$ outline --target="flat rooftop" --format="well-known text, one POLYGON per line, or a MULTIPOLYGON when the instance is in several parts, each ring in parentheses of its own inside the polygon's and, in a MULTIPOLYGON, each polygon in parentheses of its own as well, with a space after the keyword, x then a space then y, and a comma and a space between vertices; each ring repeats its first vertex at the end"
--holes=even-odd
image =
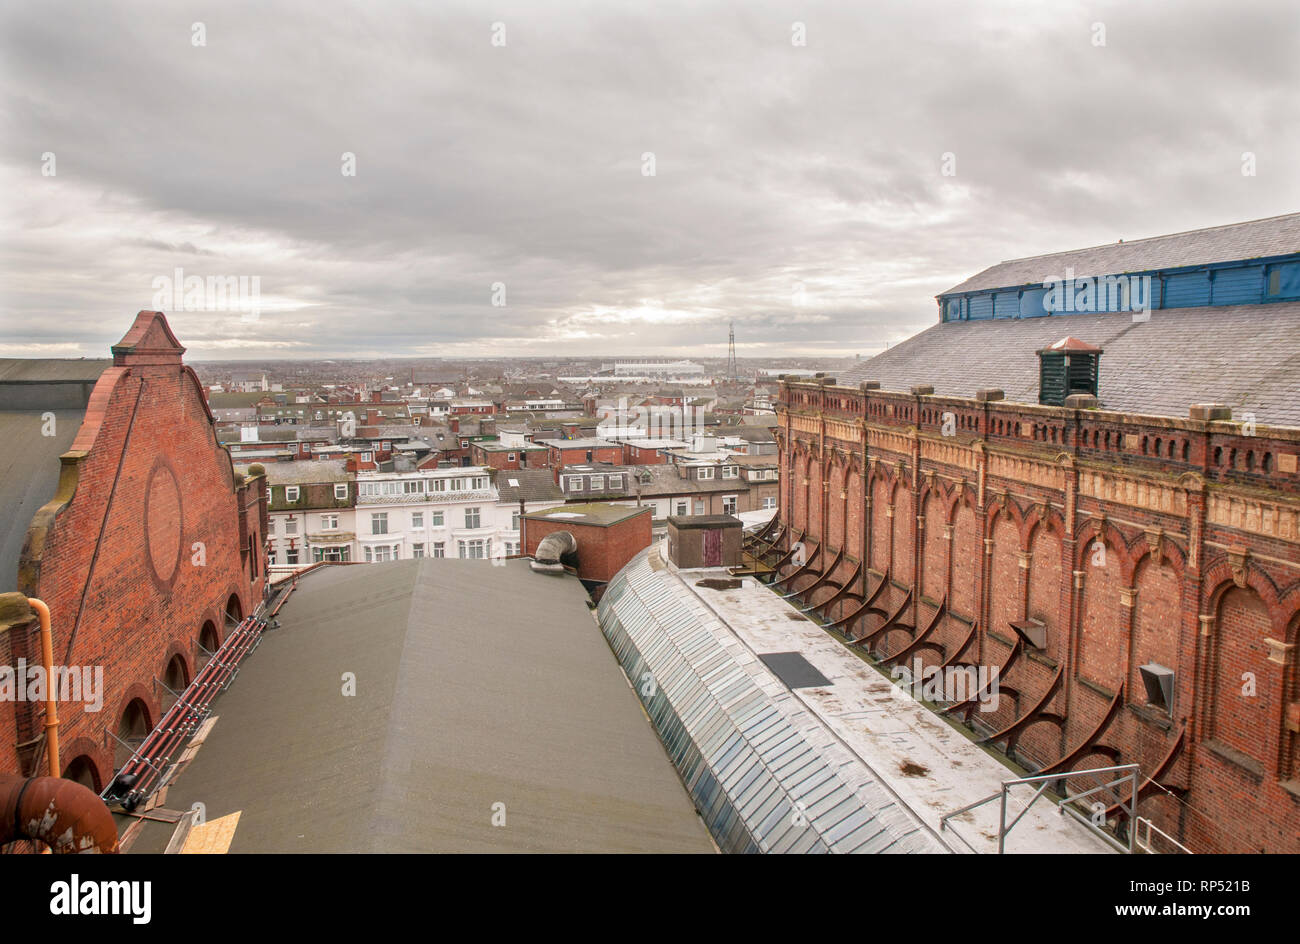
MULTIPOLYGON (((1002 782, 1022 776, 956 725, 928 709, 762 583, 747 577, 738 588, 718 589, 697 585, 705 577, 729 576, 721 569, 678 570, 665 561, 665 566, 716 616, 744 649, 770 677, 769 683, 788 693, 793 702, 814 715, 830 735, 955 852, 996 853, 999 805, 996 800, 950 821, 941 832, 940 817, 1000 791, 1002 782), (792 653, 831 684, 807 686, 788 674, 792 687, 771 667, 789 661, 792 653)), ((1115 851, 1078 822, 1057 813, 1054 804, 1043 797, 1006 836, 1007 853, 1107 853, 1115 851)), ((1036 787, 1013 787, 1008 812, 1008 822, 1030 801, 1036 787)), ((650 550, 652 555, 662 552, 662 544, 650 550)))
POLYGON ((638 506, 617 505, 603 502, 587 504, 567 504, 525 514, 525 519, 552 519, 569 520, 576 523, 605 526, 617 523, 640 514, 654 511, 650 505, 638 506))
MULTIPOLYGON (((576 578, 535 575, 524 561, 423 560, 323 568, 305 575, 231 685, 214 703, 215 724, 195 757, 170 786, 164 807, 183 811, 202 801, 208 821, 240 812, 229 853, 457 852, 711 852, 716 848, 591 614, 583 586, 576 578), (527 601, 514 620, 502 623, 500 607, 483 603, 512 597, 527 601), (355 677, 355 695, 343 695, 343 674, 355 677), (505 825, 493 825, 494 804, 504 804, 505 825)), ((159 852, 172 836, 172 824, 147 822, 130 851, 159 852)))

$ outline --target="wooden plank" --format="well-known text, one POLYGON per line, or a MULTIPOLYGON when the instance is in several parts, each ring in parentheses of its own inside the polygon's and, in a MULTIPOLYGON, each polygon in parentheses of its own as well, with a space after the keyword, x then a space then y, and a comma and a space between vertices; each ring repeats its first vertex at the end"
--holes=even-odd
POLYGON ((195 746, 201 745, 211 731, 219 717, 214 715, 206 719, 199 727, 196 731, 195 735, 191 738, 190 745, 195 746))
POLYGON ((159 807, 145 812, 136 812, 128 814, 138 819, 152 821, 168 823, 176 823, 186 812, 159 807))
POLYGON ((194 826, 190 831, 181 850, 183 854, 226 854, 231 844, 242 811, 235 812, 203 824, 194 826))
POLYGON ((188 811, 181 816, 166 848, 163 854, 177 854, 181 852, 193 826, 194 811, 188 811))

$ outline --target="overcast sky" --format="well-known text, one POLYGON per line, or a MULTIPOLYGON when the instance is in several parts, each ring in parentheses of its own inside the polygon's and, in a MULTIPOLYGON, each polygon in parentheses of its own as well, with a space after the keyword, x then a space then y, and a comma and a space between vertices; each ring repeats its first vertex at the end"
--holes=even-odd
POLYGON ((872 353, 938 320, 934 295, 999 260, 1300 211, 1300 15, 1294 2, 801 2, 385 3, 256 2, 64 4, 10 2, 0 14, 0 194, 0 356, 103 356, 178 267, 187 275, 259 278, 260 312, 186 310, 182 296, 162 304, 190 358, 588 354, 725 355, 727 323, 734 320, 740 356, 872 353), (1256 176, 1242 175, 1243 152, 1255 154, 1256 176), (355 176, 344 175, 344 153, 355 154, 355 176), (493 284, 504 284, 504 306, 493 305, 493 284))

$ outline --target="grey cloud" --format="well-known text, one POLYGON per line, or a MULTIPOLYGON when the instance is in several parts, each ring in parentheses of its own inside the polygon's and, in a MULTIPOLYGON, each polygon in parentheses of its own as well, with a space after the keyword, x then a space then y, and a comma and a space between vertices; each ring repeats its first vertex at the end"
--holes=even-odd
POLYGON ((934 293, 1001 259, 1292 211, 1300 192, 1290 98, 1300 76, 1300 26, 1286 8, 1264 2, 795 4, 408 4, 225 3, 196 12, 168 4, 13 5, 0 14, 0 154, 6 225, 0 236, 0 354, 66 342, 100 355, 152 296, 151 280, 183 266, 188 274, 258 276, 269 307, 255 324, 223 313, 173 313, 192 357, 470 353, 722 353, 730 319, 745 353, 873 351, 932 322, 934 293), (207 47, 190 46, 190 21, 205 16, 207 47), (488 296, 495 281, 507 283, 509 306, 493 309, 488 296), (58 178, 40 176, 39 156, 57 153, 58 178), (1258 154, 1259 176, 1240 176, 1244 150, 1258 154), (808 47, 789 44, 793 20, 807 24, 808 47), (489 45, 491 23, 506 22, 507 47, 489 45), (339 174, 343 151, 357 154, 358 176, 339 174), (958 177, 939 175, 942 153, 956 154, 958 177), (655 152, 657 176, 640 175, 644 151, 655 152), (1106 47, 1090 43, 1093 22, 1106 24, 1106 47), (792 304, 794 283, 805 283, 808 307, 792 304), (627 316, 644 308, 668 312, 659 320, 627 316))

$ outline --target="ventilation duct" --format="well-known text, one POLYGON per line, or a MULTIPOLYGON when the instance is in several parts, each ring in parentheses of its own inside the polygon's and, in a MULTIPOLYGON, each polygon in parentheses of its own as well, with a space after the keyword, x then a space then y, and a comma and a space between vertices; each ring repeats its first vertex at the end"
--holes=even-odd
POLYGON ((540 573, 557 574, 565 574, 562 558, 574 555, 577 551, 577 542, 570 531, 556 531, 545 536, 539 543, 530 566, 532 570, 540 573))

